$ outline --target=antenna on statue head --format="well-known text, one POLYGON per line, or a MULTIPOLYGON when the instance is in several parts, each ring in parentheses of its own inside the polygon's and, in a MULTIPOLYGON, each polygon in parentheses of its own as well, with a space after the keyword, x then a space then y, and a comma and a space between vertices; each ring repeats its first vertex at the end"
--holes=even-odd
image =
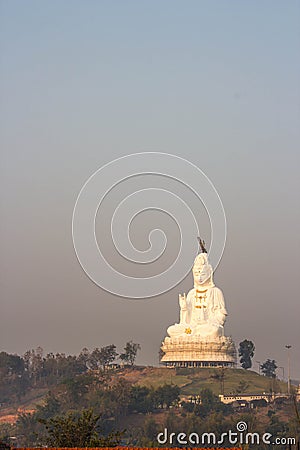
POLYGON ((205 247, 205 243, 203 239, 202 241, 200 237, 197 237, 197 238, 199 242, 200 248, 202 253, 207 253, 207 251, 205 247))

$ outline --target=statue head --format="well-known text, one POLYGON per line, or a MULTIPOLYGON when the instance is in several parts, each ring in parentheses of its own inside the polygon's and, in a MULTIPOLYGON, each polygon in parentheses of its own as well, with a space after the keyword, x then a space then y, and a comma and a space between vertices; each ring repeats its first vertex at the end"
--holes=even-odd
POLYGON ((213 284, 213 271, 212 267, 209 262, 207 253, 200 253, 195 259, 193 267, 193 271, 194 283, 195 287, 197 286, 201 287, 201 285, 204 286, 212 286, 213 284))

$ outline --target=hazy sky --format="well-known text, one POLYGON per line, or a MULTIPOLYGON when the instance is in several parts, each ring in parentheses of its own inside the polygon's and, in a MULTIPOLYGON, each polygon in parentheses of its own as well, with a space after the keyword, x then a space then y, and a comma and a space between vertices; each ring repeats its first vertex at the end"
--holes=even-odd
MULTIPOLYGON (((80 267, 73 248, 71 230, 72 211, 79 191, 86 180, 99 167, 117 157, 141 151, 162 151, 186 158, 202 169, 213 182, 223 201, 228 223, 228 235, 225 253, 215 275, 215 283, 223 290, 229 315, 225 330, 238 343, 246 337, 256 344, 254 363, 270 358, 286 368, 286 344, 292 345, 292 377, 300 379, 299 213, 300 21, 299 1, 227 1, 173 1, 26 1, 0 1, 1 175, 1 303, 0 350, 21 353, 40 344, 46 351, 76 353, 86 346, 91 349, 115 343, 120 351, 127 340, 132 339, 142 345, 138 363, 157 364, 159 347, 168 326, 178 320, 178 293, 192 288, 191 275, 169 293, 147 300, 128 300, 111 295, 92 283, 80 267)), ((159 228, 160 220, 173 236, 173 225, 165 217, 149 216, 149 211, 137 224, 135 238, 141 247, 147 246, 144 230, 150 223, 159 228)), ((204 211, 200 226, 207 230, 204 211)), ((110 201, 103 213, 107 221, 110 201)))

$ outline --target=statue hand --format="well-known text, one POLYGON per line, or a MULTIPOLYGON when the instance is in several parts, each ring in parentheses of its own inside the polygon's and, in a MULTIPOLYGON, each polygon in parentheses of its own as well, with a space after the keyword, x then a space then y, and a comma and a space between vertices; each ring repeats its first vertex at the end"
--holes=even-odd
POLYGON ((185 293, 184 295, 179 294, 179 304, 181 309, 186 309, 187 307, 186 297, 185 293))

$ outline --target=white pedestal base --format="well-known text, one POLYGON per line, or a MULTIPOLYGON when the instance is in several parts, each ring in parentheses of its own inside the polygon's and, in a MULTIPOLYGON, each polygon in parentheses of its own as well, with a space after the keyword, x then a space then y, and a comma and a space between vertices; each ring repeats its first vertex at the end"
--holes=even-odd
POLYGON ((164 354, 161 360, 161 363, 167 366, 190 367, 217 367, 221 366, 234 367, 236 366, 236 350, 235 345, 231 337, 220 336, 214 340, 204 340, 199 336, 186 336, 182 337, 166 337, 163 342, 161 348, 164 354))

